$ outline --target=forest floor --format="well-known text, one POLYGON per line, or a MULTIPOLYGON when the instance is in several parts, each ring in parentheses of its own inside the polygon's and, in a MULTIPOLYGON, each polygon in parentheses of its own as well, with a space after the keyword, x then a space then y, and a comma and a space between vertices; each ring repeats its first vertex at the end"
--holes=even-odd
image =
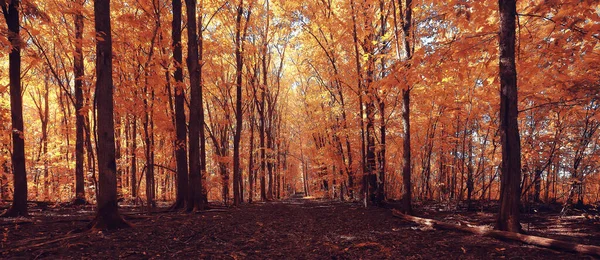
MULTIPOLYGON (((371 259, 559 259, 592 259, 588 256, 550 250, 514 242, 506 242, 465 233, 427 229, 393 217, 389 209, 374 207, 365 208, 358 204, 324 200, 293 198, 282 201, 250 204, 235 208, 215 209, 198 213, 169 212, 151 213, 140 212, 140 208, 120 208, 133 228, 115 231, 72 232, 84 228, 94 215, 91 207, 49 207, 45 209, 32 208, 30 218, 0 219, 0 259, 103 259, 107 258, 144 259, 371 259)), ((589 223, 573 216, 558 219, 559 214, 527 214, 523 221, 525 230, 532 234, 595 245, 600 245, 600 229, 598 223, 589 223)), ((443 207, 423 206, 418 215, 452 222, 460 221, 484 225, 493 223, 493 214, 482 211, 444 211, 443 207)))

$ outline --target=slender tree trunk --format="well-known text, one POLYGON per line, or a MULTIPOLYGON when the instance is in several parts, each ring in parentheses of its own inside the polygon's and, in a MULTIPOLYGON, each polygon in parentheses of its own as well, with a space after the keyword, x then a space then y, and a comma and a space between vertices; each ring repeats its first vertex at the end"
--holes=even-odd
POLYGON ((403 186, 404 184, 402 195, 403 209, 406 214, 412 214, 412 196, 411 169, 410 130, 410 90, 405 88, 402 92, 403 103, 402 104, 402 119, 404 139, 403 140, 403 155, 402 166, 403 186))
POLYGON ((74 18, 75 24, 75 42, 74 65, 74 73, 75 79, 74 83, 75 91, 76 128, 76 138, 75 159, 76 163, 75 168, 75 197, 74 204, 79 205, 86 203, 85 192, 84 159, 84 134, 85 114, 88 112, 83 110, 84 105, 83 88, 84 67, 83 50, 83 32, 84 28, 83 5, 85 0, 77 0, 77 10, 74 18))
POLYGON ((185 97, 183 81, 181 29, 182 9, 182 4, 181 0, 172 0, 173 13, 172 30, 172 44, 175 70, 174 74, 175 84, 175 111, 176 131, 175 152, 177 169, 176 178, 177 186, 175 203, 173 205, 172 209, 179 209, 184 208, 187 203, 188 193, 188 171, 186 145, 187 139, 187 131, 185 111, 185 97))
MULTIPOLYGON (((272 130, 273 126, 273 122, 272 113, 270 112, 268 114, 268 120, 269 124, 268 124, 266 132, 267 140, 267 148, 268 152, 267 157, 268 157, 267 162, 267 168, 269 180, 268 179, 267 197, 268 201, 273 199, 273 184, 274 186, 273 177, 274 179, 273 172, 273 166, 272 159, 273 161, 272 155, 274 150, 273 149, 273 140, 274 134, 272 130)), ((268 111, 272 111, 271 110, 270 108, 271 104, 270 103, 268 111)))
POLYGON ((145 166, 146 173, 145 177, 146 183, 146 196, 148 208, 155 208, 155 197, 154 191, 155 187, 154 168, 154 154, 153 135, 153 131, 151 111, 152 109, 149 103, 151 102, 150 98, 153 94, 148 93, 148 83, 148 73, 146 72, 145 78, 144 102, 144 106, 145 110, 143 123, 144 135, 144 144, 145 152, 146 168, 145 166))
POLYGON ((2 215, 7 217, 28 216, 27 203, 27 181, 25 159, 23 116, 23 109, 21 89, 21 46, 21 40, 19 35, 20 27, 19 7, 20 1, 14 0, 9 3, 6 1, 0 4, 7 23, 8 31, 8 41, 13 44, 9 57, 9 75, 10 95, 12 134, 12 153, 11 155, 14 191, 13 192, 13 203, 9 209, 2 215))
MULTIPOLYGON (((378 153, 378 171, 376 197, 376 203, 380 204, 385 200, 386 188, 385 190, 386 176, 386 126, 385 103, 385 94, 379 97, 377 93, 374 94, 377 100, 380 117, 380 124, 379 128, 380 134, 380 149, 378 153)), ((380 0, 380 30, 379 37, 384 38, 387 31, 387 24, 385 12, 385 0, 380 0)), ((380 73, 381 80, 387 76, 386 58, 382 57, 380 61, 381 64, 380 73)), ((388 52, 389 48, 385 46, 380 51, 383 57, 388 52)))
POLYGON ((265 141, 265 123, 264 108, 265 110, 264 101, 264 87, 261 94, 262 98, 260 103, 261 109, 259 112, 260 122, 260 128, 259 126, 260 135, 259 139, 260 145, 260 156, 261 170, 260 178, 261 192, 260 190, 261 196, 261 201, 267 201, 266 190, 266 164, 265 141))
MULTIPOLYGON (((98 197, 98 188, 96 174, 96 159, 95 154, 92 143, 92 139, 91 126, 92 125, 91 118, 87 118, 87 119, 84 125, 85 142, 85 146, 87 151, 87 162, 88 174, 91 173, 92 181, 94 188, 95 186, 94 192, 95 190, 96 197, 98 197)), ((94 109, 93 114, 96 113, 94 109)))
POLYGON ((381 114, 380 117, 380 133, 381 143, 380 141, 381 147, 378 156, 379 167, 377 184, 376 201, 377 203, 381 203, 385 200, 385 196, 386 190, 385 191, 386 175, 386 159, 385 161, 386 155, 386 134, 385 109, 385 104, 383 100, 379 100, 379 109, 381 114))
MULTIPOLYGON (((128 114, 125 117, 125 128, 124 132, 125 136, 125 150, 124 148, 125 157, 128 158, 129 152, 131 149, 131 120, 128 114)), ((130 187, 130 168, 129 166, 125 168, 125 172, 123 178, 123 185, 126 187, 130 187)), ((128 165, 129 161, 125 160, 125 164, 128 165)))
POLYGON ((266 149, 265 145, 266 131, 265 123, 266 124, 265 116, 266 112, 265 110, 267 81, 267 73, 264 71, 266 67, 266 55, 263 51, 262 64, 263 62, 263 84, 260 88, 259 114, 260 125, 259 127, 260 137, 259 135, 260 149, 260 157, 261 171, 260 175, 261 195, 261 201, 267 201, 266 184, 266 149))
MULTIPOLYGON (((403 206, 405 213, 412 214, 412 195, 411 188, 412 190, 411 177, 411 161, 410 116, 410 86, 407 85, 403 87, 402 94, 402 122, 403 128, 402 133, 404 137, 403 140, 403 163, 402 172, 404 188, 402 193, 403 206)), ((412 0, 406 0, 405 3, 406 8, 405 13, 402 9, 402 5, 400 2, 398 8, 401 15, 404 48, 406 55, 405 59, 408 61, 412 59, 412 54, 413 52, 411 48, 412 32, 412 0)))
POLYGON ((131 186, 131 195, 134 202, 137 196, 137 156, 136 152, 137 148, 137 118, 134 114, 132 121, 132 127, 131 150, 131 182, 130 180, 131 186))
POLYGON ((237 8, 236 29, 236 36, 235 43, 236 47, 235 51, 236 61, 236 102, 235 106, 236 124, 234 136, 233 168, 233 181, 234 201, 234 205, 237 206, 240 204, 240 190, 239 176, 241 176, 240 157, 240 146, 242 126, 242 83, 243 55, 242 51, 244 39, 241 37, 243 9, 244 1, 240 0, 237 8))
POLYGON ((515 56, 516 0, 499 0, 500 18, 500 34, 499 38, 500 54, 500 74, 501 88, 500 111, 500 128, 502 148, 502 157, 500 199, 500 209, 495 229, 512 232, 521 232, 521 227, 519 220, 519 216, 521 169, 521 149, 518 122, 517 75, 515 61, 515 56))
POLYGON ((97 206, 98 208, 96 218, 90 223, 90 227, 100 229, 115 229, 129 226, 123 219, 118 212, 116 175, 117 171, 115 151, 114 121, 113 114, 113 91, 112 68, 112 46, 110 16, 110 0, 94 0, 94 6, 95 24, 96 34, 99 39, 96 43, 96 73, 97 77, 96 86, 96 99, 98 115, 97 125, 98 139, 97 149, 99 173, 99 195, 97 199, 97 206))
POLYGON ((205 28, 203 26, 204 0, 200 0, 200 15, 198 15, 198 63, 198 75, 200 87, 199 90, 199 102, 198 100, 200 127, 199 131, 200 151, 200 177, 201 199, 204 204, 208 204, 207 190, 205 186, 206 182, 206 170, 207 172, 206 163, 206 146, 205 123, 204 106, 203 95, 204 83, 203 79, 204 51, 204 44, 203 33, 205 28))
POLYGON ((121 150, 121 130, 122 126, 121 117, 117 115, 116 117, 115 134, 115 139, 116 151, 115 149, 116 160, 118 163, 116 177, 117 175, 117 194, 118 200, 122 200, 123 196, 122 190, 123 176, 123 172, 122 167, 119 167, 119 163, 121 160, 122 155, 121 150))
POLYGON ((48 138, 49 138, 48 134, 49 112, 49 89, 47 83, 45 87, 44 100, 44 125, 41 130, 45 133, 43 135, 44 149, 43 153, 44 155, 44 182, 45 200, 49 201, 53 184, 50 180, 49 164, 48 145, 48 138))
POLYGON ((202 194, 201 170, 200 149, 200 133, 203 126, 201 119, 200 110, 201 102, 200 93, 201 89, 197 31, 196 20, 196 0, 186 0, 186 5, 188 26, 187 30, 188 38, 188 51, 187 64, 190 77, 190 107, 189 130, 189 196, 187 210, 192 211, 204 209, 204 202, 202 194))
POLYGON ((551 186, 552 180, 552 173, 554 166, 552 165, 548 167, 546 171, 546 180, 544 194, 544 201, 545 203, 549 203, 549 196, 550 192, 549 191, 551 186))
MULTIPOLYGON (((363 99, 362 74, 362 68, 360 60, 359 44, 358 39, 357 24, 356 20, 355 5, 353 0, 351 0, 352 17, 353 25, 353 37, 355 57, 355 61, 357 76, 357 81, 359 101, 359 111, 361 134, 361 173, 363 179, 362 183, 363 194, 366 190, 366 186, 364 181, 366 172, 365 170, 366 166, 366 155, 364 123, 363 99)), ((352 191, 354 188, 353 180, 349 180, 349 184, 351 191, 351 197, 353 192, 352 191)))
POLYGON ((250 121, 250 132, 249 149, 248 172, 248 183, 249 187, 248 192, 248 203, 252 203, 254 195, 254 178, 253 180, 255 174, 254 167, 254 132, 255 127, 254 110, 254 106, 253 104, 250 113, 251 116, 250 121))
POLYGON ((473 161, 473 139, 469 133, 468 155, 467 153, 468 158, 467 165, 467 198, 468 210, 472 210, 472 198, 474 187, 474 176, 473 170, 474 172, 473 161))
POLYGON ((2 174, 0 174, 0 200, 7 200, 9 195, 8 181, 8 177, 7 177, 10 172, 10 168, 5 161, 2 165, 2 174))

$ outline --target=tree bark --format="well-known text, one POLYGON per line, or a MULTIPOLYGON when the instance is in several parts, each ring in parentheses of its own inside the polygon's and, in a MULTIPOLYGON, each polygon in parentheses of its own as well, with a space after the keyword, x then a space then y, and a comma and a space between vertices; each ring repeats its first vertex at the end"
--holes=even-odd
POLYGON ((254 105, 251 105, 251 109, 250 114, 251 115, 250 122, 250 132, 249 149, 248 172, 248 183, 249 187, 248 192, 248 203, 252 203, 254 195, 254 178, 255 173, 254 168, 254 136, 255 128, 254 109, 254 105))
POLYGON ((496 229, 504 231, 515 232, 521 232, 521 227, 519 220, 519 209, 521 189, 520 185, 521 177, 521 154, 520 139, 518 127, 517 75, 515 61, 515 50, 516 8, 516 0, 499 0, 500 18, 500 35, 499 39, 500 55, 500 79, 501 83, 500 112, 500 131, 501 137, 502 155, 500 199, 500 209, 496 225, 496 229))
POLYGON ((208 204, 207 191, 205 187, 206 179, 206 146, 205 123, 203 92, 204 85, 203 84, 203 64, 204 48, 203 33, 205 28, 203 24, 204 0, 200 0, 200 15, 198 15, 198 63, 198 75, 200 87, 199 90, 199 113, 200 127, 199 131, 200 151, 200 178, 201 198, 204 204, 208 204))
POLYGON ((95 29, 97 38, 96 45, 96 72, 97 78, 96 82, 97 124, 98 142, 97 146, 99 177, 99 191, 97 201, 97 214, 95 219, 90 223, 90 227, 96 229, 116 229, 130 226, 120 215, 118 211, 117 196, 116 169, 115 143, 113 109, 114 111, 113 96, 112 63, 112 46, 110 16, 110 0, 94 0, 95 29))
POLYGON ((403 141, 403 150, 402 171, 403 181, 402 200, 403 208, 404 212, 408 214, 412 214, 412 194, 411 171, 410 129, 410 89, 402 90, 402 96, 403 100, 402 107, 402 116, 403 132, 404 136, 403 141))
POLYGON ((12 43, 12 48, 9 57, 9 76, 12 132, 12 152, 11 157, 14 189, 13 194, 13 205, 2 215, 7 217, 28 216, 27 203, 27 181, 25 159, 23 116, 23 106, 21 90, 21 40, 19 35, 20 27, 19 5, 20 1, 14 0, 9 3, 5 1, 0 4, 7 23, 8 31, 8 40, 12 43))
POLYGON ((240 0, 237 8, 236 27, 235 51, 236 61, 236 102, 235 106, 236 124, 234 136, 233 168, 233 181, 234 201, 234 205, 237 206, 240 204, 240 180, 239 176, 241 176, 240 159, 240 145, 242 125, 242 82, 243 56, 242 58, 243 38, 241 37, 243 9, 244 0, 240 0))
MULTIPOLYGON (((411 188, 412 190, 411 177, 411 156, 410 111, 410 91, 411 87, 407 85, 402 91, 402 122, 403 128, 402 133, 404 137, 403 140, 403 164, 402 169, 403 183, 404 187, 402 191, 402 200, 405 213, 410 214, 412 213, 412 195, 411 188)), ((406 0, 405 4, 406 8, 405 13, 402 9, 402 3, 399 3, 398 7, 401 18, 404 48, 406 55, 405 59, 408 63, 412 58, 411 40, 412 38, 412 0, 406 0)), ((399 41, 401 37, 397 37, 399 41)), ((409 68, 410 64, 406 66, 409 68)))
POLYGON ((84 128, 86 111, 83 110, 84 103, 83 90, 84 65, 83 52, 83 34, 84 26, 83 5, 85 0, 77 0, 77 10, 74 18, 75 28, 75 42, 74 65, 74 73, 75 79, 74 83, 75 91, 76 128, 76 138, 75 159, 76 163, 75 168, 75 197, 74 204, 79 205, 86 203, 85 192, 84 161, 84 128))
POLYGON ((137 196, 137 158, 136 154, 137 146, 137 118, 134 114, 132 121, 132 134, 131 143, 132 141, 131 148, 131 182, 131 194, 134 201, 137 196))
POLYGON ((187 32, 188 36, 188 51, 187 64, 190 77, 190 97, 189 136, 189 195, 187 209, 189 211, 204 210, 204 201, 202 197, 201 167, 200 152, 200 133, 203 125, 200 119, 200 108, 201 104, 200 95, 201 88, 200 81, 200 74, 198 48, 196 16, 196 0, 186 0, 186 8, 188 24, 187 32))
POLYGON ((176 132, 175 151, 177 169, 176 178, 177 186, 175 203, 173 205, 172 209, 179 209, 184 208, 187 203, 188 193, 188 171, 186 145, 187 137, 187 131, 185 111, 185 97, 183 81, 181 29, 182 9, 182 4, 181 0, 172 0, 173 11, 172 32, 172 44, 175 70, 174 74, 175 84, 175 110, 176 132))
MULTIPOLYGON (((353 38, 354 52, 357 77, 357 82, 359 101, 359 111, 361 134, 361 174, 364 180, 365 171, 366 165, 366 150, 364 124, 364 120, 363 101, 362 72, 361 74, 362 68, 360 60, 360 56, 358 38, 357 25, 355 9, 355 4, 353 0, 350 1, 351 5, 353 26, 353 38)), ((355 187, 353 178, 349 178, 349 182, 350 196, 354 197, 353 191, 355 187)), ((363 180, 363 190, 367 190, 363 180)))

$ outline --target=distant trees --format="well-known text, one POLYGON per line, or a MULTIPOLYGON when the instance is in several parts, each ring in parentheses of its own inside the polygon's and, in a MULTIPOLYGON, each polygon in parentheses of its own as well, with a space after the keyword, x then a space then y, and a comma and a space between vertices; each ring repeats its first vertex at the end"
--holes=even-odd
MULTIPOLYGON (((599 18, 594 1, 523 2, 517 14, 515 1, 467 1, 445 4, 427 0, 282 1, 278 0, 218 1, 179 0, 113 1, 111 14, 112 36, 112 84, 105 77, 108 68, 94 51, 94 28, 84 26, 85 17, 92 17, 90 0, 50 0, 46 1, 7 1, 0 3, 8 27, 0 26, 8 37, 0 39, 6 60, 0 91, 0 135, 0 189, 5 200, 13 183, 15 215, 25 214, 28 182, 30 200, 73 201, 78 204, 96 200, 113 203, 107 191, 115 174, 118 200, 152 205, 159 200, 174 201, 173 209, 203 210, 209 200, 222 200, 225 204, 278 199, 295 192, 344 200, 360 200, 375 206, 398 198, 409 213, 415 200, 452 201, 473 209, 477 200, 502 200, 502 212, 497 224, 499 229, 516 230, 518 203, 561 202, 569 208, 599 200, 600 169, 596 163, 600 157, 598 87, 600 68, 596 60, 599 18), (106 139, 112 130, 114 146, 114 168, 106 139), (112 88, 112 113, 108 108, 107 85, 112 88), (24 66, 19 71, 16 66, 19 49, 24 66), (520 21, 522 34, 515 33, 515 20, 520 21), (501 99, 492 93, 500 85, 501 99)), ((106 35, 100 35, 99 50, 106 54, 106 35)))

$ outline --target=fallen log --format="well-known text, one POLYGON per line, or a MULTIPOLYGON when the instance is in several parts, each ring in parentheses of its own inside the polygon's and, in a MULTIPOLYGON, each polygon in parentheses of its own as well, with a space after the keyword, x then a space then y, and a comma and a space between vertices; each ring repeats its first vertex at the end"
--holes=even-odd
POLYGON ((417 217, 404 214, 397 210, 391 210, 394 216, 411 222, 437 229, 446 230, 466 232, 482 236, 505 240, 518 241, 523 243, 557 250, 573 252, 596 256, 600 256, 600 246, 588 245, 574 243, 536 236, 522 234, 496 230, 484 227, 477 227, 456 225, 435 220, 417 217))

